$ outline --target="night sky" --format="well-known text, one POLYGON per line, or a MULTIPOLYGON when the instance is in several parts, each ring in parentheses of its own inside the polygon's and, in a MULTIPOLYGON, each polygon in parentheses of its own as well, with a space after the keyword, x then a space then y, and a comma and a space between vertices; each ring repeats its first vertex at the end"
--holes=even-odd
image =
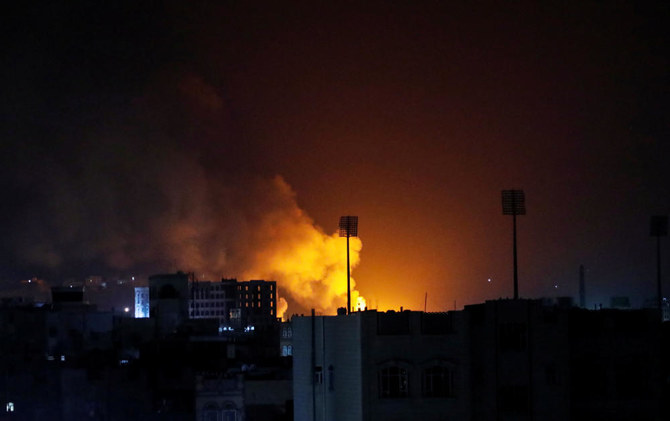
MULTIPOLYGON (((427 291, 429 312, 512 295, 512 220, 501 213, 501 189, 524 189, 528 214, 518 218, 520 296, 577 296, 579 265, 587 267, 587 305, 608 304, 610 296, 627 295, 636 307, 655 297, 655 240, 649 236, 649 216, 670 213, 669 3, 609 2, 510 2, 506 4, 437 1, 349 2, 120 2, 36 2, 3 12, 0 184, 0 279, 7 283, 34 275, 56 284, 70 277, 146 275, 183 269, 208 280, 226 276, 275 278, 295 313, 314 307, 327 312, 342 304, 344 241, 333 237, 340 215, 359 215, 362 249, 352 274, 369 307, 422 309, 427 291), (325 293, 336 298, 316 303, 325 293)), ((663 243, 664 290, 670 294, 669 244, 663 243)))

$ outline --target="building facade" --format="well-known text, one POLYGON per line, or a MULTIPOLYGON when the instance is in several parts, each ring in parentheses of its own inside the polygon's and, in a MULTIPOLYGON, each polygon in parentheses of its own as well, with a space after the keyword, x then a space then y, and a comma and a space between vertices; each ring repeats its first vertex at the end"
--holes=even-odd
POLYGON ((293 318, 293 353, 295 420, 333 421, 338 420, 401 420, 419 418, 425 421, 449 419, 467 419, 469 412, 469 392, 467 338, 460 313, 387 312, 365 311, 346 315, 293 318))
POLYGON ((670 345, 669 324, 661 324, 658 310, 588 310, 572 307, 568 301, 522 300, 498 300, 467 306, 464 310, 445 313, 363 311, 347 315, 292 318, 295 421, 376 420, 392 421, 418 418, 422 420, 569 420, 573 419, 644 420, 666 419, 668 410, 663 407, 670 398, 670 365, 667 355, 670 345))

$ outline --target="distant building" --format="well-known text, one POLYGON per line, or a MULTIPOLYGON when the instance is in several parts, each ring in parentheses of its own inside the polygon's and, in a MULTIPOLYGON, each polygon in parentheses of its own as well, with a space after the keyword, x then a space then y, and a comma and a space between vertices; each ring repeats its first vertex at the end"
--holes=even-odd
POLYGON ((150 316, 156 319, 156 324, 159 334, 163 335, 175 332, 178 326, 184 323, 189 317, 188 309, 189 275, 182 272, 178 272, 174 274, 168 274, 154 275, 149 277, 150 299, 150 316))
POLYGON ((239 315, 241 319, 241 324, 260 325, 275 324, 277 319, 277 305, 276 282, 272 281, 256 280, 252 280, 247 282, 239 282, 237 285, 237 306, 240 310, 239 315))
POLYGON ((223 279, 218 283, 206 281, 204 282, 194 281, 189 284, 189 317, 192 319, 218 319, 220 325, 229 325, 230 321, 230 313, 232 309, 236 308, 237 298, 237 279, 223 279))
POLYGON ((135 294, 134 307, 134 318, 146 318, 150 317, 150 300, 149 287, 134 287, 135 294))
POLYGON ((277 324, 277 308, 276 281, 254 280, 239 283, 236 279, 229 279, 223 278, 219 283, 194 281, 189 284, 189 318, 194 319, 217 319, 222 327, 236 329, 253 328, 277 324))
POLYGON ((292 323, 289 321, 281 323, 279 344, 280 346, 280 356, 285 357, 291 357, 293 354, 293 336, 292 323))

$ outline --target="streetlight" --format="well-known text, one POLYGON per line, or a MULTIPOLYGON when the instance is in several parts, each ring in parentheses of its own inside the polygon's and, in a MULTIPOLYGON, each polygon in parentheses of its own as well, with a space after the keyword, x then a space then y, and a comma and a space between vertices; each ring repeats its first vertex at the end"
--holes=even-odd
POLYGON ((661 318, 663 318, 662 299, 661 265, 660 237, 667 236, 668 228, 668 219, 667 215, 656 215, 651 217, 650 224, 650 235, 657 238, 657 295, 658 303, 657 303, 661 318))
POLYGON ((347 314, 349 314, 351 310, 350 281, 350 265, 349 242, 349 237, 357 237, 358 223, 358 216, 341 216, 339 223, 339 237, 346 237, 347 245, 347 314))
POLYGON ((525 198, 523 190, 502 190, 502 201, 503 215, 513 215, 513 253, 514 275, 514 300, 518 299, 518 278, 517 255, 516 226, 516 215, 525 215, 526 212, 525 207, 525 198))

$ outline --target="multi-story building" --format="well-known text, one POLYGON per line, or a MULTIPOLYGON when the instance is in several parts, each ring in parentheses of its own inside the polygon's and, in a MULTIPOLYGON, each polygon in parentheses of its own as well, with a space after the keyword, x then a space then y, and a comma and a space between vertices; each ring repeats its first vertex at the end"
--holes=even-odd
POLYGON ((134 318, 150 318, 150 304, 149 287, 135 287, 134 290, 135 294, 134 307, 134 318))
POLYGON ((247 282, 239 282, 237 285, 237 308, 241 309, 239 315, 244 323, 248 323, 252 325, 275 323, 277 318, 277 307, 276 282, 272 281, 256 280, 251 280, 247 282))
POLYGON ((232 309, 236 308, 237 288, 237 279, 223 279, 218 283, 206 281, 204 282, 191 282, 189 286, 189 317, 192 319, 218 319, 221 325, 227 325, 230 321, 230 313, 232 309))
POLYGON ((475 305, 466 306, 464 312, 470 334, 469 353, 471 357, 471 388, 469 392, 472 403, 472 420, 519 420, 524 419, 569 420, 569 358, 570 354, 568 330, 569 309, 553 305, 547 306, 538 300, 497 300, 475 305))
POLYGON ((665 419, 663 405, 670 397, 670 388, 664 380, 670 377, 670 366, 666 356, 670 345, 670 332, 666 324, 661 324, 657 310, 588 310, 572 307, 568 301, 518 300, 497 300, 468 306, 462 311, 442 313, 364 311, 347 315, 292 318, 295 421, 365 420, 400 420, 417 417, 423 420, 568 420, 572 419, 645 420, 665 419))
POLYGON ((470 412, 467 332, 463 323, 462 313, 378 312, 374 310, 335 316, 293 317, 293 363, 295 420, 329 421, 342 420, 400 420, 417 418, 424 421, 450 419, 467 419, 470 412))
POLYGON ((256 327, 276 324, 277 318, 277 308, 276 281, 253 280, 239 283, 236 279, 223 279, 219 282, 200 282, 192 281, 189 286, 189 318, 194 319, 218 319, 221 326, 227 329, 257 328, 256 327))
POLYGON ((188 308, 188 292, 189 274, 178 272, 174 274, 168 274, 154 275, 149 277, 150 302, 150 317, 156 319, 156 328, 159 334, 163 335, 175 332, 178 326, 184 323, 189 317, 188 308))
POLYGON ((293 354, 293 342, 292 338, 293 336, 292 325, 291 321, 281 322, 279 343, 280 347, 280 356, 285 357, 291 357, 293 354))

